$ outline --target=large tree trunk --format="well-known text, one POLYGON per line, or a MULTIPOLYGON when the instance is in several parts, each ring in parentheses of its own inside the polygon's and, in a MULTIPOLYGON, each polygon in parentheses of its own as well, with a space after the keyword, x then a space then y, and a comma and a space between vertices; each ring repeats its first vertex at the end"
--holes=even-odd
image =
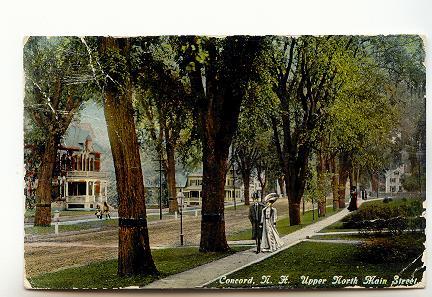
POLYGON ((251 174, 249 170, 245 170, 243 171, 242 172, 242 179, 244 187, 244 201, 245 205, 250 205, 250 193, 249 189, 250 183, 250 174, 251 174))
MULTIPOLYGON (((132 88, 130 79, 125 78, 120 87, 113 83, 109 82, 105 90, 105 96, 104 109, 116 175, 116 180, 119 203, 119 239, 118 262, 118 272, 119 276, 134 275, 157 275, 157 270, 152 258, 149 241, 147 225, 143 177, 133 114, 132 99, 132 88)), ((127 39, 108 38, 102 38, 103 48, 121 52, 125 57, 128 53, 129 43, 127 39)))
POLYGON ((51 222, 51 212, 52 188, 51 179, 52 179, 55 166, 57 152, 58 150, 59 139, 54 133, 50 132, 46 143, 42 159, 41 165, 39 169, 38 180, 38 185, 36 191, 36 207, 34 223, 35 226, 50 226, 51 222))
MULTIPOLYGON (((289 200, 289 216, 290 226, 298 225, 301 224, 300 202, 297 203, 292 201, 295 199, 291 198, 293 199, 289 200)), ((288 196, 288 200, 290 196, 290 194, 289 193, 288 196)))
POLYGON ((371 187, 373 192, 378 192, 379 186, 379 179, 378 174, 375 173, 371 173, 371 187))
MULTIPOLYGON (((339 158, 339 192, 338 190, 339 197, 339 208, 345 208, 346 206, 345 200, 346 192, 346 183, 348 179, 351 174, 351 170, 352 170, 349 158, 346 154, 342 154, 339 158)), ((351 183, 352 179, 350 179, 351 183)))
POLYGON ((284 152, 283 165, 283 172, 285 180, 285 187, 289 204, 289 218, 291 226, 301 224, 300 204, 303 196, 306 183, 306 173, 308 165, 308 160, 311 148, 309 145, 303 145, 298 148, 291 147, 292 151, 287 150, 284 152), (295 151, 298 153, 293 153, 295 151))
MULTIPOLYGON (((324 174, 327 169, 326 163, 324 159, 323 153, 319 153, 318 158, 319 158, 318 167, 317 165, 318 184, 319 182, 318 187, 322 187, 323 183, 324 174)), ((325 216, 326 207, 326 196, 327 195, 323 194, 323 197, 317 197, 318 205, 318 217, 322 217, 325 216)))
POLYGON ((290 177, 285 179, 285 183, 286 191, 288 199, 289 215, 290 226, 302 224, 301 223, 300 203, 301 201, 302 195, 303 193, 300 194, 298 191, 299 188, 295 184, 297 181, 295 176, 291 175, 284 175, 290 177))
POLYGON ((332 157, 330 161, 331 170, 332 174, 332 187, 333 205, 333 209, 334 211, 338 209, 339 207, 339 198, 338 194, 339 182, 339 178, 338 171, 336 165, 336 161, 334 157, 332 157))
MULTIPOLYGON (((196 100, 195 112, 199 119, 199 129, 203 147, 203 171, 201 232, 200 251, 207 252, 221 252, 229 249, 226 239, 225 232, 224 210, 225 182, 229 149, 232 139, 237 127, 241 104, 246 92, 246 86, 254 71, 254 61, 260 49, 260 37, 246 37, 235 36, 225 38, 222 52, 218 47, 215 39, 209 39, 205 45, 208 51, 208 62, 205 68, 205 80, 203 80, 203 69, 200 65, 188 73, 193 96, 196 100)), ((191 44, 196 44, 197 40, 193 37, 187 38, 191 44)), ((186 59, 199 65, 193 55, 186 59)))
POLYGON ((261 189, 261 200, 262 202, 266 194, 266 189, 267 177, 265 176, 263 177, 262 175, 263 173, 259 171, 257 174, 258 179, 261 189))
POLYGON ((213 144, 215 140, 203 144, 203 173, 202 196, 202 211, 201 230, 200 251, 205 252, 216 252, 227 251, 229 247, 226 240, 224 214, 225 186, 227 167, 227 156, 215 152, 213 144))
POLYGON ((176 186, 175 165, 176 167, 175 158, 175 153, 174 149, 172 145, 167 143, 166 147, 167 157, 167 182, 168 186, 169 208, 169 212, 172 213, 178 211, 178 203, 176 197, 176 186))
POLYGON ((279 177, 278 178, 278 182, 280 190, 282 197, 285 197, 286 196, 284 184, 284 180, 283 176, 279 177))

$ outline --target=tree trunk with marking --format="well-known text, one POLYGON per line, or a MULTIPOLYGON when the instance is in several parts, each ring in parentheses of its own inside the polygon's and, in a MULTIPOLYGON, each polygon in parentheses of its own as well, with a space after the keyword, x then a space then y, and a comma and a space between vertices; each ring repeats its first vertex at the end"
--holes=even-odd
POLYGON ((216 252, 227 251, 229 247, 226 240, 224 214, 225 186, 227 167, 227 158, 220 154, 214 153, 214 144, 210 141, 203 145, 203 159, 203 175, 202 198, 202 211, 201 230, 200 251, 207 252, 216 252))
MULTIPOLYGON (((105 89, 104 110, 115 169, 119 206, 118 212, 119 216, 119 240, 118 263, 118 275, 122 276, 143 275, 154 275, 158 273, 151 254, 147 225, 144 187, 138 143, 133 115, 132 98, 132 85, 128 74, 123 74, 127 77, 115 84, 109 80, 105 89)), ((118 52, 127 58, 130 45, 128 39, 116 39, 109 37, 102 37, 102 50, 118 52)))
POLYGON ((38 183, 36 191, 36 198, 37 200, 34 223, 34 226, 50 226, 51 222, 51 216, 52 186, 51 181, 53 176, 58 148, 59 138, 53 133, 49 132, 49 135, 45 146, 43 155, 41 165, 39 169, 38 179, 38 183))

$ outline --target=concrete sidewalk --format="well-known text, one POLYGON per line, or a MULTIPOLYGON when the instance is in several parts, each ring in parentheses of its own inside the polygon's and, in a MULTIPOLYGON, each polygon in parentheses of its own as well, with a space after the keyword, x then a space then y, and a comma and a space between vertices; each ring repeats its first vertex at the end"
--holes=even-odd
POLYGON ((322 229, 340 220, 349 213, 346 208, 337 213, 316 223, 307 226, 286 236, 282 237, 284 243, 282 248, 275 252, 271 253, 265 253, 255 254, 255 247, 215 261, 192 269, 178 274, 172 275, 166 278, 158 280, 144 287, 150 289, 163 289, 170 288, 174 289, 181 288, 197 288, 202 287, 216 280, 220 277, 232 273, 250 265, 257 263, 274 255, 292 246, 309 237, 314 235, 322 229))

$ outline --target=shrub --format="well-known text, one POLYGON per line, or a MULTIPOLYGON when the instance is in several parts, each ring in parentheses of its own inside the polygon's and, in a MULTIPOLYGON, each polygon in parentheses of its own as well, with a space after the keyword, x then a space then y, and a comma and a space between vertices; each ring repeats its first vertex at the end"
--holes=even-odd
POLYGON ((404 234, 396 236, 375 237, 367 239, 359 245, 359 252, 356 257, 365 262, 374 264, 379 263, 388 263, 405 262, 419 256, 425 249, 423 242, 425 241, 425 234, 404 234))
POLYGON ((383 202, 363 204, 358 210, 345 217, 342 221, 343 228, 354 229, 359 229, 364 233, 368 233, 372 232, 379 233, 386 228, 391 234, 399 234, 406 230, 425 229, 425 218, 420 217, 423 211, 422 201, 418 199, 404 199, 398 199, 384 203, 383 202))
POLYGON ((343 222, 354 221, 359 221, 381 219, 388 219, 399 216, 406 217, 414 217, 419 216, 423 213, 423 208, 422 201, 418 199, 396 199, 385 203, 381 202, 375 203, 366 203, 360 206, 358 210, 352 213, 347 216, 342 220, 343 222))

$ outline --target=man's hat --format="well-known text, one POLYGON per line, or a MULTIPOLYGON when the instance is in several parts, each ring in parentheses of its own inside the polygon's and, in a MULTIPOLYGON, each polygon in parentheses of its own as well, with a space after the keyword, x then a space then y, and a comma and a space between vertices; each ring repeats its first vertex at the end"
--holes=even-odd
POLYGON ((273 203, 277 201, 276 200, 279 198, 278 194, 274 193, 271 193, 267 195, 264 199, 264 200, 267 204, 267 202, 273 203))

